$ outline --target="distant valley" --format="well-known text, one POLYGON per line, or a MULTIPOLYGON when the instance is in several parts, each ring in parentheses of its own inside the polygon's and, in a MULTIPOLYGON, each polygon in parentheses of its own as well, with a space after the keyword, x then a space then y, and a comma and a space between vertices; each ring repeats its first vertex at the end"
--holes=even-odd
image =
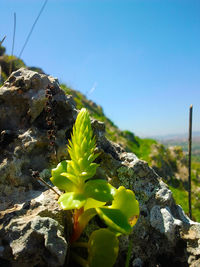
MULTIPOLYGON (((181 146, 184 152, 188 153, 188 135, 186 134, 178 135, 167 135, 162 137, 156 137, 155 139, 159 142, 168 147, 173 146, 181 146)), ((195 160, 200 161, 200 132, 193 132, 192 141, 192 154, 195 159, 195 160)))

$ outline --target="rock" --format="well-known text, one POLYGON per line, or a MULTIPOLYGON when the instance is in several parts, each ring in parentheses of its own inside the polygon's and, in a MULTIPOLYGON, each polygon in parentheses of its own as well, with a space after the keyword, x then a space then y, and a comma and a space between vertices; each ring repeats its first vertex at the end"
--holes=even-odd
MULTIPOLYGON (((156 192, 155 196, 158 201, 163 204, 172 204, 170 203, 172 200, 172 192, 166 187, 164 183, 163 182, 163 187, 156 192)), ((162 184, 162 181, 159 183, 162 184)))
POLYGON ((200 265, 200 259, 199 259, 197 260, 196 260, 191 263, 191 267, 199 267, 200 265))
POLYGON ((157 230, 165 235, 169 241, 173 242, 176 235, 176 228, 180 227, 182 224, 182 222, 181 221, 174 218, 169 207, 167 207, 161 208, 160 206, 156 206, 156 205, 151 209, 150 214, 150 220, 151 226, 157 230))
MULTIPOLYGON (((27 192, 24 192, 20 199, 14 201, 19 203, 18 204, 12 205, 10 201, 10 196, 3 200, 9 203, 11 207, 1 212, 0 223, 0 236, 3 241, 3 246, 0 247, 0 263, 2 258, 10 262, 14 266, 63 266, 65 261, 68 248, 68 243, 65 237, 65 232, 70 230, 70 223, 66 213, 62 210, 60 208, 55 197, 55 193, 50 190, 40 191, 31 190, 27 192), (66 227, 66 223, 68 220, 68 230, 66 227)), ((11 196, 14 200, 15 196, 13 193, 11 196)))
MULTIPOLYGON (((52 77, 37 73, 30 70, 20 69, 12 74, 0 90, 0 144, 1 148, 0 161, 0 265, 17 267, 30 266, 67 266, 68 241, 72 225, 70 213, 61 210, 57 203, 57 195, 31 176, 31 169, 38 172, 45 181, 49 181, 50 171, 58 161, 69 158, 66 145, 78 112, 71 96, 66 96, 60 88, 57 80, 52 77), (46 100, 45 91, 49 83, 54 89, 52 100, 54 101, 53 111, 55 115, 54 121, 57 127, 55 150, 49 149, 49 141, 47 137, 46 111, 45 106, 46 100)), ((116 266, 119 267, 124 266, 129 245, 133 243, 129 266, 198 266, 200 254, 200 224, 191 221, 184 213, 181 207, 176 205, 171 192, 167 186, 153 169, 149 167, 147 163, 139 159, 133 153, 128 153, 119 145, 109 141, 105 137, 105 124, 92 119, 92 125, 97 143, 97 150, 101 155, 95 160, 100 164, 95 177, 106 179, 116 187, 122 185, 134 191, 140 205, 140 216, 130 236, 120 236, 120 251, 116 266)), ((85 240, 93 229, 97 229, 101 223, 94 217, 84 233, 85 240)))
POLYGON ((68 242, 66 239, 66 234, 69 230, 71 225, 67 218, 66 212, 60 209, 55 198, 55 194, 48 190, 31 176, 31 169, 39 171, 43 179, 49 179, 50 175, 50 170, 54 165, 54 153, 48 148, 49 142, 47 135, 47 130, 45 104, 47 100, 45 96, 45 91, 48 84, 52 85, 54 89, 53 100, 56 106, 54 112, 57 129, 57 133, 56 144, 59 148, 57 152, 57 158, 60 160, 68 156, 66 149, 67 136, 68 136, 77 115, 74 102, 71 96, 66 96, 60 88, 57 80, 52 77, 44 75, 25 69, 20 69, 14 72, 0 89, 0 144, 1 148, 0 161, 0 207, 1 215, 0 236, 2 241, 0 245, 1 263, 9 262, 14 266, 49 266, 61 266, 65 263, 68 246, 68 242))
POLYGON ((59 86, 58 82, 55 78, 41 74, 23 68, 14 72, 0 89, 0 141, 2 152, 0 155, 0 174, 1 178, 0 183, 11 185, 15 182, 15 186, 26 186, 33 182, 30 175, 30 169, 34 170, 43 171, 43 169, 48 169, 53 165, 49 162, 56 157, 49 148, 49 142, 47 134, 48 126, 46 120, 48 114, 44 107, 47 100, 45 96, 45 91, 48 85, 53 86, 53 96, 52 101, 55 105, 54 110, 55 124, 57 128, 56 140, 57 154, 57 161, 67 157, 66 145, 67 139, 70 135, 70 132, 77 115, 74 102, 71 96, 66 96, 59 86))
POLYGON ((142 262, 140 258, 136 258, 136 260, 135 258, 132 264, 133 267, 142 267, 143 266, 142 262))
POLYGON ((64 230, 56 221, 50 218, 46 217, 43 218, 37 215, 33 220, 28 222, 22 227, 19 222, 11 222, 5 229, 7 232, 12 226, 12 232, 9 236, 10 238, 9 243, 12 250, 12 254, 14 258, 14 260, 18 262, 27 266, 44 265, 48 262, 48 266, 61 266, 64 264, 67 250, 67 242, 63 236, 64 230))

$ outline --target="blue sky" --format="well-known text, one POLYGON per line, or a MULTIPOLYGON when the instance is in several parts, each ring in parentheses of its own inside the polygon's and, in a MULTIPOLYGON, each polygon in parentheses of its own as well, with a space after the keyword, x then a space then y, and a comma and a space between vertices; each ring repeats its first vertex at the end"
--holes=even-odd
MULTIPOLYGON (((184 133, 188 131, 188 112, 190 104, 194 104, 194 114, 193 130, 200 131, 200 0, 194 0, 77 0, 49 0, 22 55, 24 62, 30 66, 40 66, 46 73, 58 77, 63 82, 87 95, 87 97, 103 107, 105 113, 119 128, 130 130, 140 136, 163 135, 167 134, 184 133)), ((4 44, 11 54, 13 26, 13 12, 17 13, 17 28, 14 55, 19 55, 28 33, 44 1, 38 0, 0 0, 1 19, 0 28, 0 39, 7 34, 4 44)))

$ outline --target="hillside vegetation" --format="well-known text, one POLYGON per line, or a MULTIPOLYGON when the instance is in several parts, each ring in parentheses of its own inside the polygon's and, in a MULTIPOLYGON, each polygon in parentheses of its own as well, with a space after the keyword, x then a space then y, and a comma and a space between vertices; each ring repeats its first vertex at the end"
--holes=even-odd
MULTIPOLYGON (((159 143, 155 140, 146 138, 144 139, 134 135, 135 134, 129 131, 121 131, 104 113, 102 107, 89 100, 82 94, 80 92, 73 89, 64 84, 61 84, 61 88, 68 94, 72 95, 76 103, 78 109, 85 107, 87 108, 93 118, 97 119, 105 123, 106 129, 106 135, 108 139, 119 144, 124 147, 126 151, 134 153, 139 158, 148 162, 151 167, 162 177, 169 186, 173 193, 176 202, 182 206, 186 213, 188 213, 188 192, 187 194, 188 186, 187 179, 188 175, 187 168, 187 158, 180 145, 178 146, 167 147, 159 143)), ((199 173, 200 175, 200 162, 196 161, 193 162, 192 185, 193 190, 192 199, 193 219, 199 221, 200 221, 200 187, 198 186, 200 182, 199 173)), ((23 61, 17 58, 5 54, 5 49, 0 46, 0 63, 2 71, 0 83, 1 84, 9 77, 10 70, 14 71, 21 67, 26 67, 23 61)), ((28 68, 41 73, 43 72, 40 68, 30 67, 28 68)))
MULTIPOLYGON (((194 218, 198 221, 200 221, 200 138, 199 136, 195 136, 193 137, 192 146, 192 163, 191 167, 192 171, 192 210, 194 218)), ((186 192, 187 188, 187 182, 186 182, 176 187, 170 187, 176 197, 176 201, 180 203, 184 210, 188 210, 188 200, 187 202, 188 197, 186 192)), ((170 148, 172 146, 179 146, 185 155, 187 155, 188 149, 188 143, 187 138, 182 138, 178 139, 174 138, 176 139, 167 140, 163 142, 166 148, 170 148)))

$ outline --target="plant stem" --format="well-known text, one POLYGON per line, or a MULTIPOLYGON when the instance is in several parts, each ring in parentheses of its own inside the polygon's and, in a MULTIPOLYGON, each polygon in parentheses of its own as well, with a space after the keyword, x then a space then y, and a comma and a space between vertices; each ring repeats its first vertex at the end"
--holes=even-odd
POLYGON ((83 206, 82 208, 78 209, 75 210, 73 216, 73 232, 71 237, 70 240, 71 243, 75 242, 80 236, 82 231, 81 227, 80 229, 79 218, 84 211, 84 210, 83 206))
POLYGON ((72 251, 70 252, 73 259, 79 264, 83 267, 89 267, 88 262, 84 259, 72 251))
POLYGON ((129 241, 129 245, 126 259, 125 267, 129 267, 130 260, 131 256, 132 246, 133 248, 133 243, 131 239, 129 241))

